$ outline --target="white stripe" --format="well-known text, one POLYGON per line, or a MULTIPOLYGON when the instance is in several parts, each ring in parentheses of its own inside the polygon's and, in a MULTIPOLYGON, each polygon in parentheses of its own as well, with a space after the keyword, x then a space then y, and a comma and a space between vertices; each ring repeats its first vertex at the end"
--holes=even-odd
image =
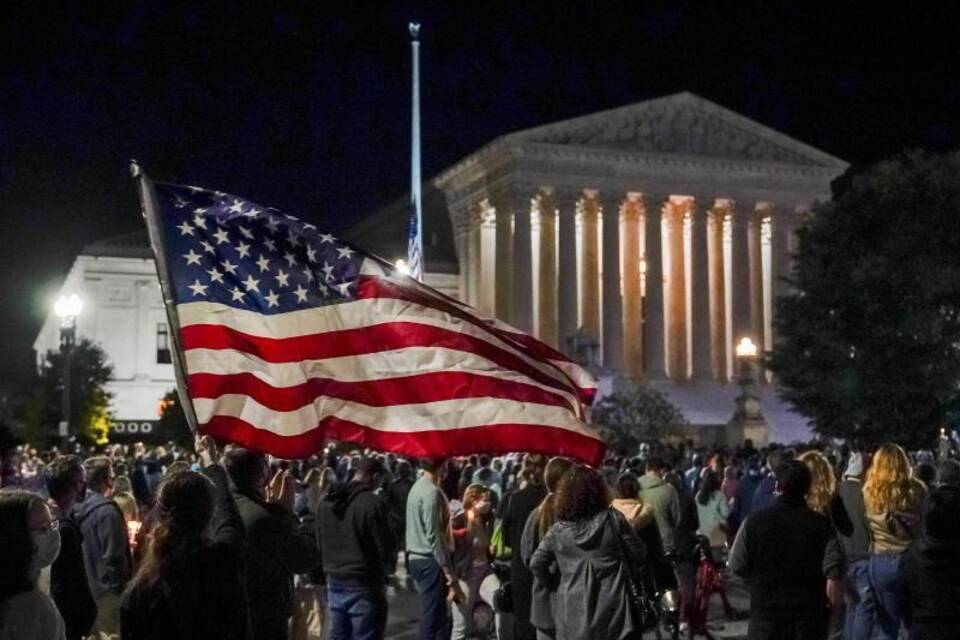
POLYGON ((269 409, 247 396, 231 394, 214 399, 193 399, 199 423, 204 424, 214 416, 237 417, 259 428, 284 436, 295 436, 311 431, 326 417, 334 416, 378 430, 400 433, 413 433, 436 430, 454 430, 468 427, 498 424, 521 424, 550 426, 585 435, 597 440, 597 436, 564 408, 506 400, 483 398, 450 400, 420 404, 383 407, 373 407, 360 403, 328 398, 322 398, 313 404, 294 411, 282 412, 269 409))
POLYGON ((226 326, 249 335, 272 338, 282 338, 367 327, 392 322, 411 322, 449 330, 482 340, 515 356, 545 375, 569 388, 570 380, 563 372, 551 364, 525 354, 512 344, 472 324, 433 308, 390 297, 349 301, 332 307, 299 310, 278 314, 266 315, 254 311, 234 308, 220 303, 206 302, 181 303, 177 308, 181 327, 203 324, 226 326))
POLYGON ((463 372, 474 373, 501 380, 505 383, 525 383, 560 396, 572 407, 579 407, 579 403, 572 394, 535 381, 522 374, 501 367, 479 356, 466 352, 438 347, 412 347, 398 351, 374 353, 361 356, 347 356, 317 360, 305 360, 292 363, 270 363, 242 351, 232 350, 190 349, 185 352, 188 374, 201 373, 223 375, 250 373, 271 386, 279 388, 295 386, 314 378, 328 378, 347 383, 386 379, 437 372, 463 372))

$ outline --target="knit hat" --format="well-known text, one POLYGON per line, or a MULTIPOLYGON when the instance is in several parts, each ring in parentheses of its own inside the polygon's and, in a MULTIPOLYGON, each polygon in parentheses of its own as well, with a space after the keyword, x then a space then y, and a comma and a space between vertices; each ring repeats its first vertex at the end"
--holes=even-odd
POLYGON ((854 477, 858 478, 861 477, 864 471, 864 466, 862 454, 858 452, 852 452, 847 463, 846 469, 844 473, 844 477, 854 477))

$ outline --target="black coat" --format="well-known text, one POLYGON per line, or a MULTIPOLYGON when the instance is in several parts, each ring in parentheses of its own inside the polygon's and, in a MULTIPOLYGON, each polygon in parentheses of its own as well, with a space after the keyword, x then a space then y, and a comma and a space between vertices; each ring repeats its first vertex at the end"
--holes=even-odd
POLYGON ((536 636, 536 630, 530 623, 530 615, 533 581, 533 577, 523 559, 521 552, 521 543, 525 525, 530 515, 547 494, 543 485, 529 485, 513 493, 505 504, 502 515, 502 527, 507 546, 511 548, 510 572, 511 592, 514 610, 516 640, 533 640, 536 636))
POLYGON ((203 472, 215 485, 214 513, 211 522, 212 538, 179 564, 168 580, 148 583, 138 575, 124 594, 120 610, 121 633, 122 640, 208 640, 247 640, 250 636, 250 623, 244 592, 243 562, 245 542, 244 528, 229 490, 225 472, 220 466, 211 466, 203 472))
POLYGON ((246 587, 253 635, 256 640, 286 640, 288 619, 293 614, 293 575, 308 573, 320 564, 320 556, 311 522, 302 526, 294 514, 279 505, 268 503, 259 497, 236 493, 235 498, 238 510, 246 530, 247 553, 246 558, 246 587))
POLYGON ((93 626, 98 610, 90 590, 87 578, 83 555, 83 537, 77 525, 71 517, 59 517, 61 545, 59 554, 52 566, 50 583, 51 595, 64 620, 67 640, 78 640, 87 636, 93 626))
POLYGON ((317 519, 318 535, 321 545, 323 570, 329 581, 383 589, 397 552, 396 541, 392 533, 387 505, 382 498, 374 493, 368 485, 357 482, 334 486, 319 504, 317 519))
POLYGON ((898 568, 897 587, 897 598, 900 610, 910 629, 910 640, 954 640, 960 637, 960 544, 956 541, 940 541, 929 538, 923 538, 911 544, 903 554, 898 568))

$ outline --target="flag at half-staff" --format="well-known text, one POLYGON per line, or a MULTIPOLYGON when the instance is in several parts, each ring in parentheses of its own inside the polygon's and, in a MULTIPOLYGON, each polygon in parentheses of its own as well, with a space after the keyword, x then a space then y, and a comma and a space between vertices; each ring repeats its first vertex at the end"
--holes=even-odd
POLYGON ((174 327, 179 389, 189 417, 197 431, 282 457, 307 457, 332 439, 417 457, 524 451, 570 456, 597 464, 605 451, 599 436, 584 423, 585 407, 592 399, 596 384, 585 371, 556 351, 510 327, 479 316, 476 311, 397 271, 392 265, 301 220, 237 196, 195 187, 155 183, 139 172, 143 208, 171 323, 174 327))

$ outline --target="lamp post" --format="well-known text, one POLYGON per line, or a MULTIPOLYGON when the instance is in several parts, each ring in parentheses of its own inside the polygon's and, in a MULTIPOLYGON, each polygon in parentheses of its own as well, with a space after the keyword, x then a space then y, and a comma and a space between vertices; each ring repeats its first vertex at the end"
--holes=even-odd
POLYGON ((727 425, 727 441, 730 446, 740 445, 748 437, 757 446, 766 446, 768 439, 768 426, 761 410, 760 400, 755 391, 755 371, 758 352, 756 344, 748 337, 743 337, 736 346, 735 353, 739 365, 738 382, 741 390, 735 401, 735 409, 732 417, 727 425))
POLYGON ((63 391, 61 401, 61 417, 58 434, 64 440, 69 436, 71 381, 71 364, 72 352, 76 338, 76 321, 82 309, 82 302, 78 295, 72 294, 68 296, 61 296, 55 303, 54 310, 60 321, 60 347, 63 363, 63 391))

